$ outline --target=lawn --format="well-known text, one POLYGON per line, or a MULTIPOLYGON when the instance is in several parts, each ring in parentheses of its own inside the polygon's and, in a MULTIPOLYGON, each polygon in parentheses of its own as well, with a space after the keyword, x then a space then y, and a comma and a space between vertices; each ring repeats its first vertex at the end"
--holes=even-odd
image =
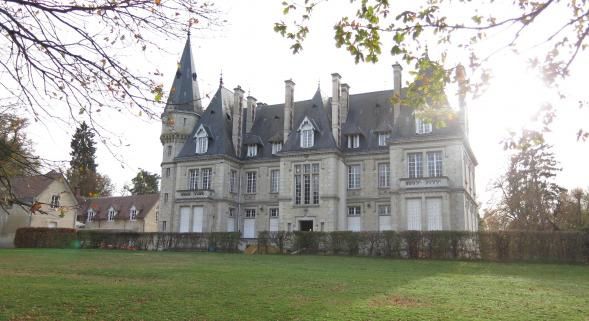
POLYGON ((84 250, 9 249, 0 251, 0 320, 290 320, 589 320, 589 266, 538 264, 503 264, 468 262, 396 260, 379 258, 310 256, 293 256, 159 252, 135 252, 111 250, 84 250))

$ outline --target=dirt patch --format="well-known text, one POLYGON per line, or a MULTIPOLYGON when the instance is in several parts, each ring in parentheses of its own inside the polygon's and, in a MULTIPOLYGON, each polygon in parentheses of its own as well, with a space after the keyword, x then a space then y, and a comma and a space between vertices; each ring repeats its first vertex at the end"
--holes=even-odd
POLYGON ((388 307, 392 306, 401 307, 411 308, 416 307, 424 307, 430 305, 422 300, 404 296, 394 295, 383 296, 378 298, 373 299, 368 303, 372 307, 388 307))

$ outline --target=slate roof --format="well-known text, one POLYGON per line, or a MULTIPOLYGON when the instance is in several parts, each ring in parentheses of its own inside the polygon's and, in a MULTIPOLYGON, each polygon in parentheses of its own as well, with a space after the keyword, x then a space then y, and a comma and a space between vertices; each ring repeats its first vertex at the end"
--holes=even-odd
POLYGON ((294 103, 293 120, 293 127, 283 147, 283 151, 287 152, 296 151, 311 151, 315 150, 336 148, 336 144, 331 132, 331 123, 329 119, 328 110, 325 104, 329 100, 324 100, 318 87, 316 92, 311 100, 303 101, 294 103), (310 148, 300 148, 300 132, 297 130, 306 116, 311 121, 316 129, 314 139, 314 146, 310 148))
POLYGON ((190 37, 188 37, 178 66, 166 105, 166 110, 180 110, 200 113, 202 110, 202 104, 199 89, 196 70, 193 59, 190 42, 190 37))
POLYGON ((233 103, 233 91, 220 86, 212 99, 207 108, 203 113, 189 137, 176 158, 218 155, 227 155, 235 157, 235 153, 232 141, 232 126, 231 111, 233 103), (196 142, 194 138, 195 134, 202 124, 205 128, 209 137, 207 153, 202 154, 196 154, 196 142))
POLYGON ((53 170, 43 175, 25 176, 18 176, 10 178, 10 185, 15 198, 23 202, 32 202, 34 198, 43 192, 53 181, 63 178, 62 174, 53 170))
POLYGON ((129 218, 131 208, 135 206, 137 213, 137 218, 140 219, 144 218, 151 209, 158 203, 159 197, 159 193, 151 194, 125 196, 106 197, 94 198, 87 198, 80 201, 78 215, 80 221, 85 221, 88 209, 92 208, 95 213, 94 220, 106 220, 109 208, 112 206, 117 212, 115 219, 116 221, 121 219, 128 220, 129 218))
MULTIPOLYGON (((258 146, 258 153, 256 157, 247 159, 254 159, 271 158, 276 156, 272 155, 272 142, 278 141, 282 141, 284 116, 284 104, 279 104, 275 105, 261 105, 256 108, 255 117, 250 133, 245 135, 243 143, 246 145, 255 140, 259 139, 262 144, 258 146)), ((246 158, 247 148, 242 148, 242 158, 246 158)))

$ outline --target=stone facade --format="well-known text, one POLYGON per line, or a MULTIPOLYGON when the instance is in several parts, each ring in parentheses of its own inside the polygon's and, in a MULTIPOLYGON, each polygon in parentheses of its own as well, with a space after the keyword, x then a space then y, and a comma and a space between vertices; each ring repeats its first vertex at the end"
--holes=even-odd
POLYGON ((55 171, 52 171, 44 175, 40 175, 23 177, 15 177, 11 179, 11 185, 14 194, 19 201, 26 205, 11 204, 0 207, 0 247, 12 247, 15 234, 17 229, 23 227, 75 228, 76 222, 76 213, 78 204, 77 200, 63 176, 55 171), (35 213, 31 213, 30 204, 40 204, 40 208, 35 213))
POLYGON ((291 80, 285 81, 285 103, 268 106, 251 97, 243 98, 243 91, 239 86, 232 91, 220 86, 208 107, 203 111, 198 91, 178 92, 178 88, 198 88, 189 40, 186 45, 162 120, 161 142, 163 146, 159 231, 190 232, 240 231, 245 238, 254 238, 260 231, 271 230, 357 231, 418 229, 423 230, 477 230, 478 224, 474 171, 477 162, 468 144, 466 106, 461 106, 457 119, 443 128, 436 128, 415 118, 412 108, 390 103, 393 95, 405 96, 405 89, 400 87, 402 70, 399 65, 393 66, 395 89, 351 95, 350 86, 342 83, 340 74, 332 74, 332 97, 324 97, 319 90, 310 100, 294 101, 295 83, 291 80))

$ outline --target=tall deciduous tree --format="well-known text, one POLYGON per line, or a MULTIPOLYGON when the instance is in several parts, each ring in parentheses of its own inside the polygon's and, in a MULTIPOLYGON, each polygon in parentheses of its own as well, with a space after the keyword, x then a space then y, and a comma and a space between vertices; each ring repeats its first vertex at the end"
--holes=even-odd
MULTIPOLYGON (((336 47, 343 48, 350 53, 356 62, 377 62, 383 53, 389 53, 397 59, 406 61, 410 65, 418 61, 428 44, 441 53, 439 59, 443 64, 449 79, 458 66, 456 61, 447 61, 447 53, 453 49, 458 49, 468 57, 467 68, 471 77, 461 84, 467 92, 478 94, 490 76, 489 57, 503 50, 512 50, 526 57, 532 67, 540 71, 548 84, 555 85, 568 76, 575 62, 589 46, 589 1, 564 1, 554 0, 532 1, 506 1, 484 0, 474 2, 467 0, 409 1, 371 0, 351 0, 346 12, 337 18, 333 33, 336 47), (498 44, 484 43, 491 38, 498 44), (521 44, 525 50, 520 50, 521 44)), ((333 5, 342 8, 338 1, 314 0, 283 0, 283 14, 293 20, 275 22, 274 30, 290 41, 292 51, 296 53, 302 50, 304 41, 311 31, 310 22, 317 7, 333 5)), ((586 140, 589 134, 581 129, 577 136, 586 140)), ((588 101, 582 101, 580 105, 587 105, 588 101)))
POLYGON ((88 197, 99 196, 108 196, 112 191, 112 185, 109 178, 101 175, 97 172, 96 155, 96 143, 94 140, 95 135, 85 122, 82 122, 74 134, 71 141, 71 156, 70 167, 67 173, 67 177, 70 184, 80 195, 88 197))
POLYGON ((151 115, 157 115, 158 111, 150 109, 151 103, 162 99, 162 87, 158 77, 162 74, 154 67, 151 71, 146 68, 134 69, 123 59, 137 52, 152 50, 163 50, 162 39, 184 37, 188 29, 209 28, 216 20, 216 13, 210 2, 198 0, 128 0, 122 1, 100 0, 43 1, 31 0, 4 0, 0 4, 0 71, 3 76, 0 85, 0 100, 9 99, 25 107, 36 120, 44 117, 58 117, 57 108, 64 106, 69 109, 68 114, 76 118, 78 114, 90 116, 94 113, 109 109, 114 111, 129 110, 135 114, 139 111, 151 115))
POLYGON ((136 176, 132 180, 133 187, 129 189, 132 195, 137 195, 153 193, 158 193, 159 191, 158 184, 160 177, 157 173, 151 173, 145 170, 140 169, 136 176))
POLYGON ((496 182, 495 187, 501 194, 501 199, 495 208, 488 211, 485 218, 495 226, 508 229, 529 230, 559 230, 559 204, 560 194, 565 190, 553 181, 560 169, 550 146, 543 142, 541 134, 531 131, 525 131, 515 146, 515 153, 512 157, 506 173, 496 182))

